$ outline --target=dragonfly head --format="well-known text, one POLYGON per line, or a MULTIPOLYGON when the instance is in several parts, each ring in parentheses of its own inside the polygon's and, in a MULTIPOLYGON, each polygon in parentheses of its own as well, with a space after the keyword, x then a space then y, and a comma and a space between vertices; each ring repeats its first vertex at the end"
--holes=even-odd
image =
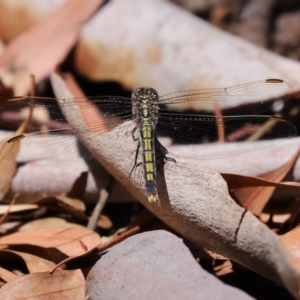
POLYGON ((136 89, 135 89, 132 94, 132 99, 135 100, 139 100, 137 99, 144 100, 152 100, 157 101, 158 99, 158 95, 157 91, 152 88, 148 87, 140 87, 136 89))

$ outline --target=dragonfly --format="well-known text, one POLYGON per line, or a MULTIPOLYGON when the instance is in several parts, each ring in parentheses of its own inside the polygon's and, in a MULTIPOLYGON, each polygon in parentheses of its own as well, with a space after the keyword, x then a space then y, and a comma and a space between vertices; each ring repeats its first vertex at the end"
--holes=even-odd
MULTIPOLYGON (((145 182, 144 186, 148 202, 156 202, 157 198, 156 179, 156 171, 157 143, 161 153, 166 160, 176 161, 169 156, 167 149, 170 143, 186 147, 201 144, 200 148, 194 148, 194 154, 202 159, 214 159, 237 155, 265 147, 265 144, 253 143, 253 140, 265 139, 270 141, 269 146, 296 135, 297 131, 294 125, 282 118, 261 114, 270 111, 279 111, 284 102, 280 98, 292 92, 293 88, 285 81, 277 79, 268 79, 225 88, 203 89, 182 91, 159 96, 155 89, 148 87, 140 87, 133 91, 131 98, 115 96, 103 96, 68 99, 62 99, 35 97, 15 97, 6 102, 1 109, 1 118, 12 123, 18 123, 25 118, 26 113, 31 115, 28 132, 9 139, 1 148, 0 155, 5 158, 9 159, 9 151, 12 146, 20 146, 27 160, 35 160, 38 153, 42 152, 42 159, 51 166, 55 161, 62 162, 61 167, 65 167, 63 157, 68 156, 70 136, 93 138, 94 133, 104 135, 114 130, 123 130, 129 138, 128 142, 132 141, 137 145, 130 174, 138 165, 142 165, 145 182), (82 113, 84 126, 71 126, 62 112, 71 112, 79 107, 82 113), (235 143, 230 153, 224 151, 224 145, 231 141, 235 143), (45 137, 54 136, 53 140, 45 143, 45 137)), ((22 155, 16 159, 22 162, 22 155)), ((113 142, 118 148, 118 140, 113 142)))

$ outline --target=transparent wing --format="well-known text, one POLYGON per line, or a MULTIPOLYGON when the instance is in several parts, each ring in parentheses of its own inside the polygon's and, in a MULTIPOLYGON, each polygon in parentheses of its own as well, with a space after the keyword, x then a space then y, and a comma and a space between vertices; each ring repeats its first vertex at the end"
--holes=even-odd
POLYGON ((292 86, 284 81, 276 79, 261 80, 227 88, 182 91, 165 95, 159 98, 159 107, 158 132, 162 144, 167 148, 172 144, 172 152, 181 156, 190 158, 211 159, 229 157, 271 146, 296 135, 297 131, 294 125, 280 118, 257 115, 266 112, 278 111, 285 103, 280 98, 287 98, 289 94, 293 92, 292 86), (230 153, 226 150, 230 146, 230 153), (234 146, 228 145, 230 141, 234 146), (197 147, 200 143, 202 147, 197 147), (193 149, 189 153, 188 149, 193 149), (186 151, 182 151, 184 147, 186 151))
POLYGON ((90 97, 67 99, 44 98, 38 97, 15 97, 6 102, 1 108, 1 119, 15 124, 19 125, 21 121, 25 120, 29 113, 30 107, 33 112, 31 118, 29 128, 36 129, 40 129, 43 125, 53 129, 62 129, 69 128, 70 126, 61 111, 62 106, 67 111, 73 111, 79 108, 82 113, 82 117, 89 126, 97 128, 100 131, 106 132, 112 130, 121 123, 131 118, 131 112, 132 108, 131 99, 127 98, 110 96, 102 96, 98 97, 90 97))
MULTIPOLYGON (((187 110, 194 110, 199 111, 212 112, 217 108, 222 110, 244 106, 239 111, 244 114, 258 114, 263 112, 270 111, 270 105, 271 100, 279 99, 283 96, 285 97, 294 91, 291 85, 283 80, 275 79, 268 79, 239 85, 227 88, 191 90, 172 93, 159 97, 159 104, 164 105, 167 109, 180 111, 187 110)), ((283 105, 279 100, 277 103, 273 103, 271 108, 276 111, 276 106, 283 105)))
MULTIPOLYGON (((83 169, 84 165, 82 160, 82 156, 78 149, 78 141, 75 135, 67 134, 62 130, 58 130, 54 131, 44 131, 25 134, 9 139, 1 148, 1 157, 9 160, 13 160, 22 163, 34 162, 40 165, 65 168, 74 169, 83 169), (9 152, 15 150, 13 149, 20 150, 16 158, 12 158, 9 152)), ((86 158, 90 158, 91 153, 87 152, 83 155, 86 158)))
POLYGON ((132 119, 131 108, 131 100, 127 98, 117 97, 93 97, 69 99, 36 98, 22 97, 16 97, 7 102, 1 109, 1 119, 5 122, 6 127, 13 128, 14 124, 18 125, 28 117, 31 108, 32 111, 27 129, 30 132, 11 139, 2 146, 0 151, 0 155, 5 158, 11 160, 9 153, 11 149, 21 147, 17 160, 18 162, 39 161, 42 165, 74 169, 81 169, 83 165, 79 158, 82 157, 90 159, 91 155, 88 151, 84 150, 79 153, 77 136, 84 136, 87 138, 92 137, 94 132, 100 134, 104 134, 114 129, 126 121, 132 119), (73 128, 68 122, 61 111, 61 107, 70 112, 75 111, 79 106, 84 126, 73 128))
MULTIPOLYGON (((163 137, 168 137, 174 145, 196 145, 200 143, 204 145, 200 154, 201 159, 216 158, 224 157, 225 141, 239 142, 230 155, 225 156, 231 156, 258 149, 262 147, 257 143, 252 143, 248 140, 272 139, 271 145, 279 142, 280 139, 296 135, 296 130, 293 125, 281 119, 267 116, 253 116, 253 115, 270 109, 268 101, 292 92, 292 87, 284 81, 269 79, 245 84, 229 88, 186 91, 169 94, 159 98, 159 109, 157 131, 163 137), (222 110, 242 105, 247 108, 236 112, 251 114, 244 116, 228 116, 222 111, 222 119, 213 115, 217 107, 222 110), (197 110, 208 112, 207 116, 196 114, 197 110), (183 110, 187 113, 177 113, 183 110), (253 101, 257 105, 251 105, 253 101)), ((23 157, 19 157, 18 161, 43 160, 46 165, 70 168, 74 168, 75 161, 78 157, 76 136, 85 135, 88 139, 91 131, 100 134, 105 134, 124 122, 132 119, 132 101, 127 98, 107 96, 70 99, 33 98, 25 97, 16 97, 7 102, 1 109, 1 119, 5 121, 8 128, 13 124, 19 124, 27 118, 31 108, 32 113, 28 127, 29 132, 17 138, 12 139, 1 148, 0 155, 5 158, 10 148, 21 146, 23 157), (65 111, 71 112, 79 108, 84 126, 80 128, 72 128, 59 109, 63 106, 65 111)), ((131 130, 133 125, 131 124, 127 131, 131 130)), ((85 158, 91 154, 84 154, 85 158)), ((166 148, 170 145, 165 143, 166 148)), ((132 140, 131 136, 127 137, 132 140)))
POLYGON ((229 157, 253 151, 272 146, 296 135, 297 131, 295 126, 289 122, 281 118, 266 116, 255 115, 241 116, 229 116, 223 117, 207 116, 191 115, 161 112, 159 116, 159 123, 157 126, 158 139, 166 149, 173 145, 171 152, 182 157, 204 159, 213 159, 229 157), (182 151, 183 146, 193 146, 191 152, 187 152, 182 151), (230 152, 225 151, 229 143, 234 143, 234 147, 232 147, 230 152), (265 144, 257 141, 267 141, 265 144))

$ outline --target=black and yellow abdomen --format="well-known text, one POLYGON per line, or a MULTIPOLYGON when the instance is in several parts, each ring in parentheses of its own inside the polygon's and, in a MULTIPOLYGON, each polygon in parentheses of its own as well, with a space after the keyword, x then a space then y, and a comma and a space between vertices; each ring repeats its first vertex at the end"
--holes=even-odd
POLYGON ((142 154, 143 164, 145 183, 146 193, 148 197, 149 202, 156 202, 156 164, 155 159, 154 138, 154 134, 151 122, 148 117, 144 117, 141 121, 140 134, 140 139, 142 147, 142 154))
POLYGON ((156 124, 158 117, 158 110, 157 106, 158 96, 157 92, 151 88, 143 87, 145 88, 139 88, 134 91, 132 97, 133 103, 132 110, 136 126, 139 130, 139 144, 142 148, 142 162, 144 174, 145 184, 145 191, 149 202, 156 202, 157 198, 156 181, 156 164, 155 157, 154 132, 156 124))

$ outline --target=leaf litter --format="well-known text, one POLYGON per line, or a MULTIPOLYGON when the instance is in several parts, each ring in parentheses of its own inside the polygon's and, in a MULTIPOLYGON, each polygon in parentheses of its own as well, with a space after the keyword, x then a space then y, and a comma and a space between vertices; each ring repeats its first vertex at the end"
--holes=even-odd
MULTIPOLYGON (((224 199, 225 203, 218 203, 218 199, 211 199, 212 194, 205 203, 205 206, 201 205, 201 199, 198 203, 194 201, 192 194, 177 206, 176 196, 181 195, 188 194, 194 190, 197 190, 196 185, 193 189, 187 185, 187 178, 178 178, 178 174, 175 170, 174 176, 171 181, 166 178, 167 184, 171 186, 170 190, 176 189, 175 198, 170 198, 169 202, 174 201, 172 209, 164 204, 167 199, 161 201, 161 207, 155 207, 145 204, 143 198, 140 199, 148 208, 162 219, 171 227, 180 233, 184 232, 184 236, 196 243, 203 245, 211 250, 219 247, 218 252, 240 263, 271 279, 282 281, 283 275, 292 272, 294 277, 291 289, 295 289, 295 284, 298 280, 297 270, 293 269, 285 252, 275 236, 265 228, 260 226, 256 219, 253 219, 246 210, 242 210, 237 206, 234 205, 230 208, 231 203, 226 200, 226 188, 224 188, 224 194, 219 196, 224 199), (224 221, 223 225, 230 226, 233 234, 223 233, 217 230, 215 237, 210 232, 210 243, 207 243, 207 239, 203 236, 208 232, 203 227, 212 227, 213 221, 217 217, 216 224, 224 221), (194 222, 189 225, 187 215, 201 213, 198 217, 202 224, 196 225, 194 222), (261 258, 261 248, 268 252, 268 262, 277 265, 272 271, 265 265, 267 262, 265 256, 261 258), (255 268, 252 261, 249 266, 248 261, 249 254, 254 255, 261 262, 255 268), (186 184, 184 192, 179 192, 178 187, 183 188, 180 184, 175 186, 183 180, 186 184), (168 216, 173 213, 176 209, 176 217, 170 220, 168 216), (245 256, 238 257, 241 253, 241 249, 244 245, 245 256), (193 227, 193 231, 187 232, 188 227, 193 227), (226 213, 230 215, 232 219, 228 219, 226 213), (223 249, 222 240, 226 243, 223 249), (258 228, 257 232, 250 228, 258 228), (278 248, 275 252, 270 249, 278 248), (237 223, 232 222, 234 217, 237 223), (251 243, 248 238, 253 239, 251 243), (283 267, 286 271, 281 271, 283 267), (197 225, 199 231, 197 234, 197 225), (277 275, 273 274, 274 270, 277 275), (228 243, 232 244, 228 247, 228 243), (281 257, 280 261, 277 257, 281 257), (241 217, 237 218, 238 214, 241 217), (224 219, 224 212, 226 216, 224 219)), ((64 89, 64 80, 66 80, 67 85, 73 87, 68 76, 61 77, 59 75, 53 75, 53 83, 56 89, 64 89)), ((266 180, 256 179, 265 185, 281 185, 275 182, 270 182, 266 183, 266 180)), ((58 94, 57 97, 69 98, 71 94, 58 94)), ((209 188, 215 191, 220 191, 220 187, 215 187, 211 184, 209 188)), ((101 150, 103 160, 105 148, 101 150)), ((200 179, 200 174, 197 176, 191 176, 200 179)), ((254 185, 255 177, 250 185, 254 185)), ((129 183, 123 182, 128 188, 129 183)), ((199 180, 194 184, 199 186, 199 180)), ((218 181, 210 179, 217 184, 218 181)), ((122 182, 122 178, 117 178, 122 182)), ((169 193, 169 198, 173 195, 169 193)), ((207 179, 204 184, 207 185, 207 179)))
MULTIPOLYGON (((245 267, 284 286, 296 297, 299 265, 297 247, 299 215, 297 196, 288 200, 284 208, 273 201, 272 196, 278 192, 289 194, 292 189, 297 195, 299 184, 287 177, 292 172, 300 152, 295 150, 295 154, 279 167, 255 176, 247 176, 234 173, 221 173, 227 182, 228 188, 220 176, 209 172, 197 173, 199 181, 191 182, 187 173, 178 178, 175 172, 168 172, 168 162, 166 168, 167 186, 176 192, 171 193, 167 203, 156 208, 147 206, 138 186, 131 186, 125 176, 116 175, 113 170, 118 164, 108 168, 135 196, 148 209, 146 215, 136 203, 127 204, 132 208, 130 217, 124 222, 103 215, 101 207, 94 223, 98 225, 98 232, 102 219, 104 236, 84 227, 90 219, 92 209, 90 204, 85 202, 86 174, 82 174, 73 185, 59 195, 35 196, 28 201, 21 198, 16 198, 16 204, 2 204, 4 236, 0 238, 0 262, 5 261, 0 269, 0 276, 4 284, 0 290, 1 299, 14 299, 13 294, 19 294, 21 289, 24 298, 39 299, 48 295, 57 295, 65 298, 84 299, 85 274, 96 261, 95 255, 104 255, 126 239, 130 245, 130 237, 138 237, 138 233, 161 229, 173 232, 183 238, 201 266, 210 265, 213 273, 220 278, 245 272, 245 267), (281 234, 285 228, 296 228, 279 237, 284 247, 278 241, 278 237, 271 230, 281 234), (74 265, 82 263, 84 259, 93 261, 83 263, 79 269, 71 270, 74 265), (19 270, 9 264, 14 261, 20 262, 19 270), (199 196, 191 192, 203 185, 199 196), (261 221, 251 215, 248 211, 254 213, 261 221), (181 185, 182 181, 188 184, 188 188, 181 185), (211 189, 213 193, 207 194, 206 189, 211 189), (11 221, 11 227, 4 228, 11 221), (286 252, 291 256, 291 264, 286 252), (263 223, 269 225, 269 230, 263 223), (184 193, 188 195, 186 200, 184 193), (19 220, 13 224, 13 220, 19 220)), ((84 17, 75 18, 71 23, 69 33, 63 32, 58 36, 47 33, 56 17, 50 17, 46 22, 38 23, 9 45, 0 60, 3 66, 2 79, 23 95, 29 88, 26 75, 34 71, 38 81, 50 73, 50 69, 65 57, 68 50, 76 41, 75 36, 80 23, 89 18, 100 1, 96 1, 82 13, 84 17), (45 35, 46 42, 41 44, 37 36, 45 35), (23 53, 15 50, 16 45, 22 45, 23 53), (28 47, 33 35, 37 42, 28 47), (44 56, 34 55, 42 52, 44 56), (64 46, 57 48, 57 43, 64 46), (11 61, 12 56, 16 62, 11 61)), ((13 199, 9 195, 12 177, 18 171, 17 166, 0 162, 0 174, 5 174, 0 181, 2 198, 13 199)), ((52 80, 54 86, 61 85, 55 93, 64 93, 71 89, 71 97, 80 95, 74 90, 77 83, 63 74, 54 74, 52 80)), ((160 63, 157 46, 152 45, 149 58, 152 63, 160 63)), ((73 5, 68 3, 58 15, 65 15, 73 5)), ((82 38, 80 48, 76 53, 77 64, 81 66, 84 61, 78 63, 78 58, 84 42, 82 38)), ((150 251, 148 264, 153 264, 151 258, 160 255, 150 251)), ((218 131, 220 140, 224 140, 221 123, 218 131)), ((163 241, 157 238, 158 248, 163 249, 163 241)), ((105 191, 109 198, 111 185, 107 185, 105 191)), ((10 154, 15 157, 19 149, 14 149, 10 154)), ((113 278, 122 278, 116 270, 113 278)), ((109 269, 103 272, 99 275, 104 276, 109 274, 109 269)), ((178 254, 175 249, 169 249, 171 254, 178 254)), ((89 76, 93 76, 95 68, 91 68, 89 76)), ((115 203, 115 213, 121 208, 115 203)), ((117 215, 120 220, 124 217, 124 213, 117 215)), ((145 260, 140 260, 140 266, 144 266, 145 260)), ((172 264, 177 264, 175 255, 172 264)), ((148 238, 142 236, 146 244, 148 238)), ((153 277, 159 277, 159 271, 153 277)), ((86 56, 86 62, 91 58, 86 56)))
MULTIPOLYGON (((42 258, 29 253, 28 255, 24 254, 21 255, 17 250, 13 250, 15 246, 28 245, 45 248, 53 248, 58 250, 67 256, 59 262, 55 260, 50 266, 53 266, 54 274, 57 272, 56 267, 61 268, 63 267, 62 263, 69 263, 69 259, 77 258, 88 253, 99 246, 100 240, 97 234, 94 234, 86 229, 78 229, 68 230, 60 228, 52 228, 50 229, 45 229, 23 230, 19 232, 10 234, 0 239, 0 244, 9 248, 5 251, 10 252, 20 256, 25 262, 36 259, 37 265, 42 258), (89 245, 90 237, 86 243, 86 235, 91 237, 91 245, 89 245)), ((85 179, 78 179, 78 185, 73 185, 77 192, 72 191, 64 195, 47 197, 34 201, 35 205, 43 206, 50 210, 55 210, 67 213, 81 221, 89 219, 84 214, 85 207, 81 200, 69 197, 78 193, 79 198, 83 196, 83 188, 81 183, 83 180, 83 187, 85 179)), ((281 185, 276 182, 267 181, 262 179, 258 180, 248 178, 248 182, 242 184, 242 186, 261 185, 281 185)), ((102 247, 98 248, 99 251, 103 251, 112 247, 115 243, 119 243, 123 238, 116 237, 114 243, 114 239, 102 247)), ((220 268, 216 268, 216 274, 223 275, 233 271, 227 267, 227 272, 223 267, 223 271, 220 271, 220 268)), ((240 181, 239 177, 236 181, 240 181)), ((33 266, 33 274, 35 270, 33 266)), ((125 233, 125 239, 127 236, 125 233)))

